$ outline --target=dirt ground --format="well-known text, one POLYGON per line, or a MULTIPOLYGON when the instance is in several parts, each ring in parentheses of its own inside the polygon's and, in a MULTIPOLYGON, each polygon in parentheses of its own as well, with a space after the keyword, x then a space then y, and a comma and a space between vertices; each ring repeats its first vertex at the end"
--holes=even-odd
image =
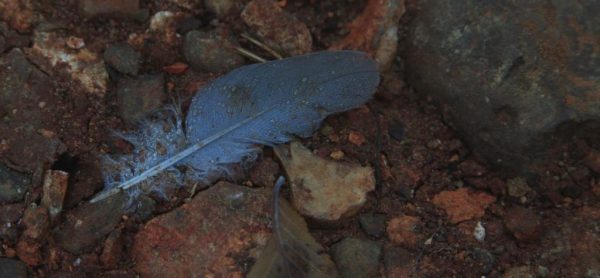
MULTIPOLYGON (((302 143, 321 157, 328 158, 335 152, 344 154, 338 161, 370 165, 375 171, 376 189, 369 194, 367 202, 357 215, 340 223, 324 226, 310 222, 311 234, 327 249, 347 237, 368 238, 383 245, 379 266, 382 277, 600 277, 600 174, 587 163, 594 142, 581 142, 555 147, 556 156, 530 175, 518 175, 494 169, 462 142, 458 134, 445 124, 440 111, 427 95, 415 91, 404 80, 401 51, 389 70, 383 73, 381 83, 374 99, 361 108, 330 117, 325 122, 327 133, 322 129, 302 143), (382 216, 385 221, 368 233, 359 220, 366 215, 382 216)), ((30 277, 135 277, 131 249, 135 235, 148 219, 180 206, 187 196, 185 191, 170 200, 159 200, 151 215, 145 218, 122 214, 115 229, 120 233, 119 245, 111 255, 105 255, 106 241, 102 240, 81 254, 73 254, 63 248, 52 236, 65 220, 65 216, 82 205, 103 187, 103 178, 98 165, 101 154, 127 151, 130 145, 111 136, 111 131, 132 129, 136 126, 123 118, 117 94, 119 81, 126 76, 109 68, 106 89, 98 93, 96 84, 91 89, 64 70, 65 65, 52 66, 32 49, 35 35, 24 19, 8 22, 2 56, 7 56, 15 49, 21 49, 38 76, 29 75, 29 88, 38 95, 33 99, 20 99, 13 104, 14 116, 2 126, 1 162, 12 170, 30 175, 33 186, 22 201, 0 204, 0 209, 21 215, 31 203, 39 203, 42 195, 43 171, 50 169, 69 172, 67 195, 62 213, 50 223, 45 235, 31 236, 31 220, 17 220, 16 235, 1 237, 0 257, 25 260, 30 277), (61 142, 47 151, 54 137, 61 142), (22 126, 31 126, 36 132, 29 132, 22 126)), ((222 24, 229 26, 241 45, 265 57, 270 55, 238 35, 249 30, 237 14, 220 19, 215 14, 202 7, 189 9, 167 1, 142 1, 141 7, 148 15, 117 17, 84 15, 75 1, 22 1, 17 12, 28 18, 38 16, 53 24, 42 28, 85 42, 85 48, 100 55, 108 45, 137 41, 131 34, 146 34, 149 24, 149 16, 165 9, 179 14, 175 29, 180 34, 192 29, 211 30, 222 24)), ((134 48, 142 54, 139 74, 163 74, 166 92, 160 103, 181 99, 184 106, 196 90, 219 75, 187 68, 182 48, 182 36, 174 36, 171 44, 165 44, 148 39, 134 48)), ((313 51, 327 49, 348 34, 344 27, 363 11, 367 1, 279 1, 284 10, 300 19, 309 29, 313 38, 313 51)), ((239 180, 238 184, 261 184, 252 178, 280 175, 280 167, 263 167, 262 161, 278 161, 272 151, 267 149, 256 167, 239 180)), ((413 4, 411 0, 401 21, 399 45, 401 50, 405 26, 410 23, 413 4)))

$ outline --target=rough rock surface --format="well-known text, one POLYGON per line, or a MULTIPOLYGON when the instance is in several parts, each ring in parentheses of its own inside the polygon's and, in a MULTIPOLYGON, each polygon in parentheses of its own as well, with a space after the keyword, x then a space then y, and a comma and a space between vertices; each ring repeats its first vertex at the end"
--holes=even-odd
POLYGON ((281 52, 293 56, 308 53, 312 48, 312 38, 309 30, 306 25, 284 11, 273 0, 253 0, 247 4, 242 12, 241 17, 256 33, 268 45, 281 52))
POLYGON ((297 142, 291 142, 289 151, 283 148, 278 149, 277 153, 292 183, 292 203, 301 214, 318 221, 328 222, 340 220, 356 213, 366 202, 367 193, 375 189, 375 180, 372 168, 356 165, 349 165, 320 158, 312 153, 297 142))
POLYGON ((445 1, 427 0, 419 2, 419 8, 410 27, 406 56, 406 71, 409 82, 419 91, 430 95, 441 104, 449 122, 461 132, 463 137, 474 149, 483 154, 492 162, 516 171, 525 171, 540 158, 555 137, 571 136, 575 130, 585 137, 598 132, 600 115, 600 36, 600 17, 596 16, 598 10, 597 1, 591 0, 583 1, 551 2, 538 0, 525 2, 515 5, 506 2, 490 1, 445 1))
POLYGON ((366 239, 352 238, 346 238, 332 246, 332 257, 335 260, 340 271, 340 276, 344 278, 357 277, 363 278, 374 277, 379 277, 379 261, 381 254, 382 245, 380 243, 366 239))
POLYGON ((125 211, 125 207, 127 200, 125 194, 117 194, 96 203, 87 203, 75 209, 70 213, 66 215, 66 219, 55 233, 55 240, 61 247, 74 254, 79 254, 95 244, 101 239, 111 232, 120 221, 122 216, 125 211))
POLYGON ((270 222, 270 189, 253 189, 228 183, 222 182, 200 193, 189 203, 149 221, 136 235, 132 253, 136 263, 136 271, 143 277, 192 277, 196 275, 204 277, 222 277, 228 275, 232 277, 242 277, 242 269, 235 258, 244 258, 251 254, 256 254, 264 247, 271 234, 270 222))
POLYGON ((12 170, 4 165, 0 164, 0 203, 15 202, 22 200, 25 195, 31 186, 30 176, 12 170))
POLYGON ((445 210, 450 221, 455 224, 463 221, 482 217, 485 213, 485 208, 495 202, 495 197, 482 192, 473 192, 466 188, 461 188, 454 191, 444 191, 434 196, 432 203, 445 210))

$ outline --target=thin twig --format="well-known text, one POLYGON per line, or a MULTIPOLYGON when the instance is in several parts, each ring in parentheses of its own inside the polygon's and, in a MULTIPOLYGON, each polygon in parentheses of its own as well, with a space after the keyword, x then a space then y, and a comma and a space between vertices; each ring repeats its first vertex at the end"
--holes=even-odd
POLYGON ((284 57, 277 52, 268 46, 258 40, 257 40, 246 34, 241 34, 242 37, 248 40, 264 50, 268 52, 276 58, 278 59, 282 59, 284 57))
POLYGON ((261 63, 263 63, 267 62, 267 60, 241 47, 237 47, 236 50, 243 55, 255 60, 261 63))

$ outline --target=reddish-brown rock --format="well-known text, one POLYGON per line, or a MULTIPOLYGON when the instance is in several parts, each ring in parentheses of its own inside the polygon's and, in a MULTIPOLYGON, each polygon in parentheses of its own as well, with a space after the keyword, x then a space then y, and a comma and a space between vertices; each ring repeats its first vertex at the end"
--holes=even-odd
POLYGON ((309 30, 306 25, 281 9, 274 0, 253 0, 246 5, 241 15, 246 24, 250 26, 265 43, 279 51, 293 56, 307 53, 311 51, 312 47, 312 38, 309 30))
POLYGON ((482 192, 478 192, 472 191, 466 188, 461 188, 454 191, 444 191, 434 196, 433 203, 437 206, 445 210, 448 216, 450 222, 455 224, 463 221, 482 217, 485 213, 485 208, 496 201, 495 197, 482 192))
POLYGON ((528 242, 534 241, 538 239, 542 232, 542 228, 541 217, 536 214, 531 210, 526 208, 520 207, 514 207, 509 209, 504 217, 504 221, 505 225, 514 237, 521 241, 528 242))
POLYGON ((419 218, 412 216, 402 216, 391 219, 388 223, 387 230, 388 236, 392 242, 406 248, 412 249, 416 248, 421 238, 418 232, 419 228, 420 222, 419 218))
POLYGON ((270 223, 270 189, 253 189, 228 183, 222 182, 200 193, 190 202, 170 212, 155 218, 146 224, 136 235, 132 255, 136 263, 135 269, 142 277, 241 277, 243 272, 242 266, 244 262, 237 261, 238 258, 248 258, 262 250, 271 234, 270 223))

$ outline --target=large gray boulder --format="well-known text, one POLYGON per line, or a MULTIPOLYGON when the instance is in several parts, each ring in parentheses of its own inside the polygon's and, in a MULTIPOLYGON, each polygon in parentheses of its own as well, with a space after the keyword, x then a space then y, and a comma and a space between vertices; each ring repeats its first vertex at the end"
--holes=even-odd
POLYGON ((569 138, 578 131, 581 136, 600 136, 600 3, 596 0, 568 1, 480 1, 476 0, 456 1, 419 0, 419 8, 411 25, 405 54, 407 78, 410 84, 423 93, 431 95, 440 105, 448 122, 455 127, 472 148, 485 156, 492 162, 521 172, 543 157, 549 145, 557 138, 569 138))

